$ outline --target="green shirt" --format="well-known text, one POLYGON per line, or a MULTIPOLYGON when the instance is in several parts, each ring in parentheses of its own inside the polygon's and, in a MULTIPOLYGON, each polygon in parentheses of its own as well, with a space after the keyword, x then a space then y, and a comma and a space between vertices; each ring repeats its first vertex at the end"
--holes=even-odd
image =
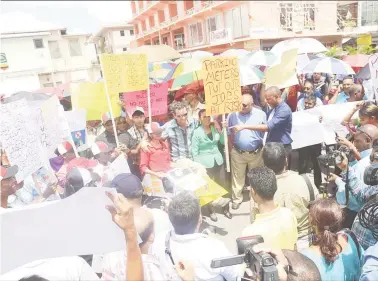
POLYGON ((212 140, 208 137, 202 126, 199 126, 193 133, 192 141, 191 146, 192 144, 192 152, 194 161, 200 163, 206 168, 212 168, 215 166, 215 162, 218 166, 223 164, 223 158, 218 148, 218 144, 219 140, 223 145, 224 140, 223 135, 224 134, 220 135, 215 128, 211 125, 212 140))

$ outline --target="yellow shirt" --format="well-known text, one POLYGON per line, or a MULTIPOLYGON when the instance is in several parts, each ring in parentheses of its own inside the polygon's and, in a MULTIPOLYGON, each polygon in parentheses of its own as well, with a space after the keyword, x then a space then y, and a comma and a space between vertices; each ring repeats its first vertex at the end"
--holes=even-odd
POLYGON ((264 243, 270 247, 276 249, 287 249, 294 250, 296 242, 298 237, 297 228, 297 222, 296 218, 292 212, 288 209, 277 205, 277 208, 268 213, 261 214, 257 214, 254 222, 243 230, 242 235, 243 237, 255 235, 260 235, 264 238, 264 243))

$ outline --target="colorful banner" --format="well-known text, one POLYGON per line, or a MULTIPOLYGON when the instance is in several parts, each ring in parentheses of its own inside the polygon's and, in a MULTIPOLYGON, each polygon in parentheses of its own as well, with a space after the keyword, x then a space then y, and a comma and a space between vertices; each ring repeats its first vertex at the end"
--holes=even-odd
POLYGON ((266 88, 273 86, 275 86, 281 89, 292 86, 298 84, 296 69, 297 59, 297 49, 293 49, 285 52, 282 54, 280 63, 271 67, 266 70, 265 75, 265 82, 266 88))
POLYGON ((376 54, 369 56, 369 65, 373 88, 374 92, 374 96, 375 100, 378 100, 378 55, 376 54))
POLYGON ((204 83, 206 107, 206 114, 209 116, 228 113, 232 112, 236 112, 241 110, 242 97, 241 92, 239 66, 237 57, 213 57, 209 58, 204 58, 202 64, 202 75, 204 83))
POLYGON ((10 103, 1 105, 0 110, 1 119, 0 128, 0 134, 2 146, 6 153, 9 161, 11 165, 18 165, 19 171, 16 176, 17 181, 20 182, 43 166, 47 160, 44 155, 44 152, 38 135, 32 128, 30 121, 30 115, 28 106, 25 100, 20 100, 10 103))
MULTIPOLYGON (((166 114, 168 110, 168 103, 167 99, 168 95, 168 83, 162 83, 160 84, 150 84, 150 94, 151 104, 152 116, 157 116, 162 114, 166 114)), ((130 92, 123 94, 124 105, 129 116, 131 116, 134 111, 136 107, 142 107, 147 115, 148 109, 148 104, 147 89, 142 91, 130 92)))
MULTIPOLYGON (((84 82, 86 83, 75 84, 71 84, 71 97, 72 105, 74 109, 84 109, 87 111, 86 120, 101 120, 102 113, 109 112, 109 107, 107 101, 104 84, 103 82, 98 82, 94 83, 84 82)), ((114 117, 118 117, 120 113, 114 117)), ((114 102, 117 103, 117 101, 114 102)))

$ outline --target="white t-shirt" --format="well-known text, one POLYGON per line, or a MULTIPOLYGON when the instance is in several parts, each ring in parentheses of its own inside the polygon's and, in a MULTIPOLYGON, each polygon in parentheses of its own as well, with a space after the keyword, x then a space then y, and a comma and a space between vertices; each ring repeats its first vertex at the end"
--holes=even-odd
POLYGON ((36 275, 40 276, 50 281, 76 281, 80 280, 87 281, 95 281, 100 280, 96 274, 88 264, 85 260, 77 256, 71 257, 63 257, 48 259, 40 260, 32 262, 8 272, 0 276, 0 280, 17 281, 25 277, 36 275))

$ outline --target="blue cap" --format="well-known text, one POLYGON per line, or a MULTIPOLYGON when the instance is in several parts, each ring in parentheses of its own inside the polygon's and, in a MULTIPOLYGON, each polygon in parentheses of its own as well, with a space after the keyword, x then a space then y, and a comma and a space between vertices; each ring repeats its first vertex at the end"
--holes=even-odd
POLYGON ((118 193, 121 193, 125 198, 129 198, 132 199, 141 197, 142 194, 144 189, 143 188, 142 184, 139 178, 133 174, 129 173, 124 173, 116 176, 112 181, 112 187, 115 187, 118 193))

